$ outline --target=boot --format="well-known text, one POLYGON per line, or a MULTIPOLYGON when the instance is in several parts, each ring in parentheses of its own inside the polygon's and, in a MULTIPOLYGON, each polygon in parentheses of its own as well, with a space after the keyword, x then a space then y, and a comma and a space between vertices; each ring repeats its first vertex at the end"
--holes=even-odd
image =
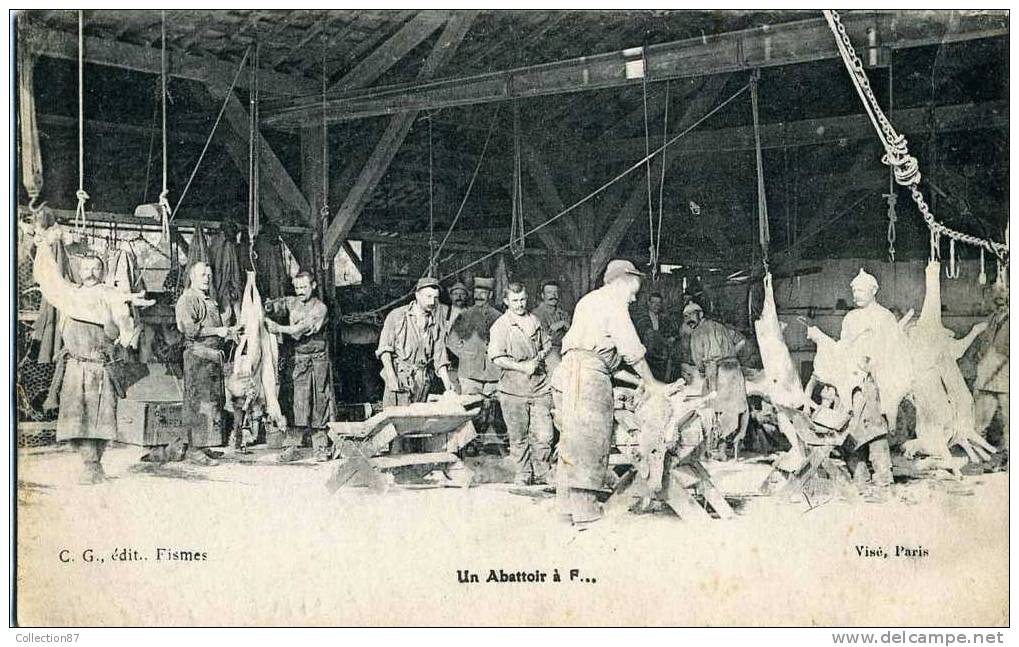
POLYGON ((103 483, 106 480, 105 473, 100 463, 96 462, 88 462, 83 464, 83 470, 79 480, 79 484, 86 485, 91 485, 103 483))
POLYGON ((204 466, 213 466, 218 465, 218 461, 211 458, 200 448, 192 448, 186 453, 186 457, 189 462, 195 465, 204 466))

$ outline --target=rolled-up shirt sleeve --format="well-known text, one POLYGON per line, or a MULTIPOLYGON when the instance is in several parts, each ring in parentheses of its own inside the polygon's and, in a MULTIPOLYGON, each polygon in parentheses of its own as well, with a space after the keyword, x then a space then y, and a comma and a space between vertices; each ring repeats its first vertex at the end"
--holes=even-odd
POLYGON ((190 295, 186 294, 180 297, 175 306, 175 315, 177 328, 183 335, 187 339, 193 341, 198 339, 202 322, 205 318, 204 307, 199 301, 190 295))
POLYGON ((384 321, 382 330, 380 334, 378 346, 375 353, 377 357, 381 357, 385 353, 395 354, 395 348, 397 333, 403 319, 403 309, 397 309, 390 312, 384 321))
POLYGON ((448 367, 451 363, 449 357, 447 347, 447 341, 448 331, 446 325, 440 321, 435 322, 438 329, 434 342, 432 358, 433 366, 436 371, 443 367, 448 367))
POLYGON ((637 332, 625 304, 613 304, 611 311, 606 318, 609 329, 609 334, 614 342, 618 353, 627 364, 634 365, 644 359, 646 353, 646 349, 637 332))
POLYGON ((321 330, 325 323, 327 318, 328 310, 324 303, 319 302, 297 322, 294 322, 296 325, 293 336, 296 338, 317 333, 321 330))
POLYGON ((489 340, 487 350, 488 358, 493 361, 498 358, 510 356, 507 340, 507 327, 503 325, 501 320, 497 320, 492 326, 489 332, 489 340))

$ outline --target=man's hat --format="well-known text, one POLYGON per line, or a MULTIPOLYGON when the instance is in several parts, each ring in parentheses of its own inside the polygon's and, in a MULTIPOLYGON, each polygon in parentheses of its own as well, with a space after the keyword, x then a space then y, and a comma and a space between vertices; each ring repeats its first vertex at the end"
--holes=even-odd
POLYGON ((850 286, 852 288, 872 289, 876 292, 878 289, 878 283, 876 278, 865 271, 862 267, 857 276, 851 281, 850 286))
POLYGON ((699 312, 703 313, 702 307, 695 302, 691 301, 683 308, 683 315, 690 314, 694 312, 699 312))
POLYGON ((644 276, 644 274, 638 271, 631 261, 617 259, 609 262, 605 271, 604 278, 604 282, 606 285, 618 278, 627 274, 637 276, 644 276))
POLYGON ((451 286, 448 291, 451 295, 454 291, 461 290, 466 294, 468 291, 466 287, 463 283, 458 281, 451 286))
POLYGON ((416 284, 415 291, 418 291, 422 289, 431 287, 437 289, 441 287, 437 279, 430 277, 423 277, 418 280, 416 284))
POLYGON ((474 288, 476 289, 480 288, 488 290, 493 291, 495 287, 495 282, 493 278, 485 277, 476 277, 474 280, 474 288))

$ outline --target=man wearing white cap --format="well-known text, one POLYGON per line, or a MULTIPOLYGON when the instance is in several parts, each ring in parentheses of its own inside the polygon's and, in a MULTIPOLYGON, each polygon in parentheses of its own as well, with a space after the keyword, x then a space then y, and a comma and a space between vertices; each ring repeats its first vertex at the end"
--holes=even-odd
POLYGON ((862 269, 850 284, 856 308, 847 313, 842 322, 839 342, 835 342, 816 326, 807 328, 807 337, 818 346, 818 354, 815 358, 814 373, 819 380, 834 385, 838 391, 841 409, 852 411, 853 417, 849 425, 852 451, 847 454, 847 466, 853 471, 856 482, 861 483, 869 478, 874 485, 884 487, 892 483, 890 450, 887 437, 890 420, 894 418, 893 403, 896 408, 899 402, 892 393, 897 371, 901 372, 902 366, 894 366, 897 353, 904 347, 905 340, 894 314, 876 301, 877 279, 862 269), (866 458, 870 461, 873 474, 867 473, 866 458))
POLYGON ((612 375, 623 361, 628 364, 640 375, 647 389, 665 388, 653 375, 645 359, 646 350, 639 337, 629 314, 629 304, 634 301, 640 288, 642 275, 629 260, 613 260, 608 264, 604 277, 604 285, 582 297, 576 306, 571 327, 562 340, 563 358, 553 377, 552 385, 556 419, 561 432, 556 480, 557 499, 562 513, 569 516, 573 523, 591 522, 602 516, 595 495, 604 488, 613 427, 613 407, 612 375))
POLYGON ((684 309, 684 324, 691 329, 690 344, 691 356, 697 370, 704 378, 705 392, 716 392, 717 396, 713 402, 716 418, 713 430, 716 439, 742 435, 747 427, 749 415, 745 381, 737 355, 745 344, 745 338, 737 331, 719 322, 705 318, 702 308, 692 300, 684 309))

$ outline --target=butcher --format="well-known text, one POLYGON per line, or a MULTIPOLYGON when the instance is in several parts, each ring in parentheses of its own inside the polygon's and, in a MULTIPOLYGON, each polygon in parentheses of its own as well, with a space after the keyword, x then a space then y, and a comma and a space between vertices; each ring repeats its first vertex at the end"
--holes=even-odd
POLYGON ((614 400, 612 386, 612 375, 624 361, 635 370, 649 389, 663 389, 665 385, 654 377, 645 358, 646 350, 641 342, 629 313, 629 305, 635 301, 643 274, 628 260, 614 260, 609 262, 604 275, 604 285, 581 298, 574 311, 572 326, 564 337, 562 346, 563 358, 552 379, 555 416, 561 433, 556 478, 556 491, 560 513, 576 524, 590 523, 601 517, 597 494, 604 489, 613 429, 614 400))
POLYGON ((284 441, 284 449, 280 456, 280 463, 299 459, 298 449, 305 433, 311 431, 314 457, 318 463, 329 459, 328 423, 334 420, 334 396, 331 363, 327 350, 327 326, 328 310, 324 302, 316 296, 317 283, 309 272, 302 271, 293 278, 293 285, 296 296, 288 296, 266 301, 266 313, 278 317, 285 317, 289 323, 283 324, 267 318, 266 325, 268 332, 286 335, 294 340, 293 350, 294 356, 292 374, 293 396, 292 426, 288 428, 284 441))

